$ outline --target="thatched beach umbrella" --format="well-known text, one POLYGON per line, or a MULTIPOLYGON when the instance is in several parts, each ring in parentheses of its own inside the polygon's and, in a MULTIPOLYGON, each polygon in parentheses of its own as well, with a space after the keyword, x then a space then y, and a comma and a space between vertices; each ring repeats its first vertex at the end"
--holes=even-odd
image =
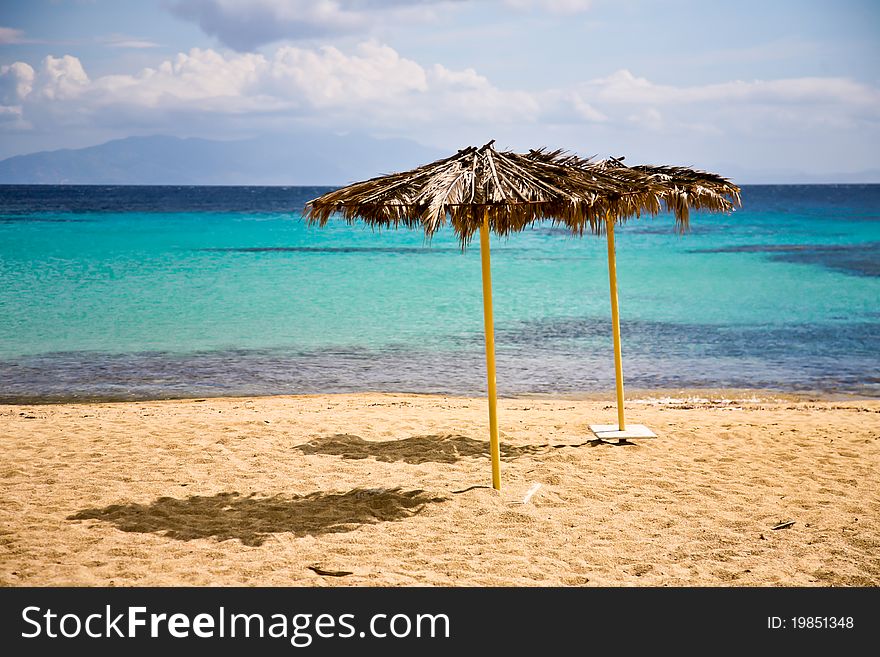
MULTIPOLYGON (((740 188, 719 175, 685 167, 641 165, 630 167, 623 164, 623 158, 612 158, 604 161, 594 162, 588 159, 574 159, 571 164, 587 172, 595 171, 613 175, 621 174, 629 181, 634 173, 646 176, 653 188, 659 187, 658 197, 675 216, 676 227, 680 233, 686 232, 689 226, 689 209, 729 212, 740 203, 740 188)), ((628 217, 624 215, 615 215, 610 211, 606 215, 604 229, 607 239, 609 276, 618 418, 618 425, 590 425, 597 438, 604 439, 616 438, 620 439, 653 437, 654 433, 642 425, 626 426, 624 408, 624 395, 614 232, 614 223, 625 221, 628 217)), ((648 211, 655 215, 656 208, 645 206, 648 211)), ((601 226, 593 232, 602 233, 601 226)))
MULTIPOLYGON (((409 171, 382 176, 349 185, 326 194, 307 203, 305 215, 309 221, 323 226, 337 212, 350 222, 359 218, 372 226, 422 228, 429 238, 448 220, 464 248, 479 230, 481 251, 492 473, 493 487, 500 490, 500 476, 489 239, 490 230, 503 237, 544 219, 565 225, 575 234, 608 232, 613 239, 613 223, 644 212, 657 213, 668 197, 681 225, 688 223, 676 188, 653 173, 624 166, 618 162, 598 164, 558 151, 535 150, 525 154, 495 150, 493 141, 481 147, 468 147, 451 156, 409 171)), ((609 254, 613 253, 613 242, 609 240, 609 254)))

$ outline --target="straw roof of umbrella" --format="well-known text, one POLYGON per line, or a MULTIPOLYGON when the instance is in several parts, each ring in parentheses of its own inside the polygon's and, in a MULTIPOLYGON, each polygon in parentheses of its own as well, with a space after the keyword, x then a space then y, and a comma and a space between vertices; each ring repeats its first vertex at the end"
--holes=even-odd
POLYGON ((495 150, 494 140, 481 147, 466 147, 454 155, 411 170, 377 177, 332 191, 307 203, 305 215, 309 221, 323 226, 335 212, 350 222, 359 219, 375 227, 422 227, 429 238, 448 221, 465 246, 486 218, 492 231, 503 236, 545 219, 567 226, 573 233, 602 233, 607 216, 619 221, 644 213, 657 214, 664 205, 675 214, 679 228, 686 229, 688 221, 688 207, 727 211, 739 200, 739 189, 721 176, 679 167, 627 167, 619 159, 596 162, 561 151, 533 150, 525 154, 495 150))
POLYGON ((674 213, 678 230, 683 231, 688 229, 690 209, 698 210, 703 209, 716 212, 731 212, 735 206, 741 205, 740 188, 725 178, 716 174, 685 167, 641 165, 630 167, 624 165, 622 156, 595 163, 588 160, 581 161, 581 166, 598 168, 610 172, 619 171, 638 172, 651 177, 654 182, 662 187, 661 197, 667 209, 674 213))

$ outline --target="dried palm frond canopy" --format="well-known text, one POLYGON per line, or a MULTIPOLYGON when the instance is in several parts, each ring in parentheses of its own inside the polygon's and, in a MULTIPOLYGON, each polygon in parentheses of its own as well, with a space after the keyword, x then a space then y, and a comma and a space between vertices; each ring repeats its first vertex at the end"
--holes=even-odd
POLYGON ((489 411, 490 450, 493 488, 500 489, 500 457, 497 416, 489 232, 505 236, 545 219, 565 226, 575 234, 590 232, 607 236, 618 409, 618 425, 590 425, 598 438, 615 437, 620 439, 654 436, 646 427, 632 427, 626 432, 617 294, 614 225, 631 217, 659 213, 664 206, 674 214, 679 231, 687 230, 690 208, 727 212, 740 202, 739 188, 720 176, 683 167, 657 166, 625 166, 620 158, 594 162, 562 151, 532 150, 525 154, 495 150, 492 141, 481 147, 468 147, 451 156, 409 171, 382 176, 337 189, 307 203, 305 215, 309 222, 324 225, 336 212, 350 222, 359 219, 375 227, 397 227, 422 228, 430 239, 448 220, 464 248, 476 232, 480 232, 489 411))
POLYGON ((608 172, 620 171, 635 172, 649 176, 655 185, 659 185, 662 189, 660 195, 665 205, 675 216, 678 229, 684 232, 688 227, 690 209, 718 212, 730 212, 741 203, 739 187, 719 175, 685 167, 639 165, 631 167, 624 165, 622 156, 594 163, 588 160, 581 161, 580 166, 599 169, 608 172))
POLYGON ((359 219, 372 226, 422 228, 429 238, 448 220, 464 246, 487 218, 490 231, 505 236, 543 219, 562 224, 576 234, 603 232, 609 215, 619 221, 644 213, 657 214, 665 206, 674 213, 680 229, 687 229, 689 207, 729 212, 739 200, 739 189, 721 176, 681 167, 627 167, 618 159, 595 162, 560 151, 533 150, 526 154, 495 150, 493 141, 481 147, 464 148, 452 156, 405 172, 391 174, 352 184, 310 201, 306 207, 306 219, 323 226, 336 212, 349 221, 359 219))

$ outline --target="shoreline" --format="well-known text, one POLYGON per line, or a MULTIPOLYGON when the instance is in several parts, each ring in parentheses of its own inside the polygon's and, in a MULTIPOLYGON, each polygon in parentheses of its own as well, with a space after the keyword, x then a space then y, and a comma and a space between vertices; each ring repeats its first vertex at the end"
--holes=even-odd
MULTIPOLYGON (((188 395, 128 397, 118 395, 96 396, 43 396, 0 397, 0 408, 16 406, 45 406, 136 403, 155 402, 227 400, 294 398, 303 398, 327 396, 382 395, 394 396, 399 395, 419 397, 439 397, 476 400, 485 399, 485 393, 462 394, 458 393, 372 390, 355 391, 258 394, 188 395)), ((765 401, 776 400, 799 401, 880 401, 880 395, 841 391, 833 392, 818 390, 787 390, 775 388, 764 388, 686 387, 682 388, 640 388, 626 389, 625 404, 668 399, 701 400, 741 398, 747 401, 765 401)), ((603 391, 561 392, 530 392, 505 395, 499 393, 498 399, 519 399, 617 402, 613 388, 603 391)))
POLYGON ((0 407, 0 435, 5 453, 0 475, 0 586, 413 586, 880 586, 880 499, 880 400, 846 401, 712 395, 632 398, 627 403, 628 420, 650 426, 659 438, 623 444, 594 442, 588 424, 614 422, 617 412, 609 394, 598 400, 499 398, 502 490, 491 490, 485 398, 373 393, 0 407), (313 569, 350 573, 339 577, 321 575, 313 569))

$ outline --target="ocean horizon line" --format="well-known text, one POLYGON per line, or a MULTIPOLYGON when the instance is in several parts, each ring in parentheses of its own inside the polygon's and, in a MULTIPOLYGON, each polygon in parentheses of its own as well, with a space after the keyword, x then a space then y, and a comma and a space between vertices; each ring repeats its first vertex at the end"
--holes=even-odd
MULTIPOLYGON (((98 182, 88 183, 47 182, 13 183, 0 182, 0 188, 5 187, 121 187, 131 188, 154 187, 191 188, 213 187, 226 188, 264 188, 268 189, 311 188, 321 189, 328 188, 338 188, 350 184, 353 180, 339 183, 291 184, 202 183, 197 184, 185 183, 102 183, 98 182)), ((742 187, 821 187, 825 186, 840 187, 853 187, 880 186, 880 180, 871 182, 836 182, 832 181, 814 182, 762 182, 736 183, 742 187)), ((734 178, 728 177, 731 181, 736 182, 734 178)))

